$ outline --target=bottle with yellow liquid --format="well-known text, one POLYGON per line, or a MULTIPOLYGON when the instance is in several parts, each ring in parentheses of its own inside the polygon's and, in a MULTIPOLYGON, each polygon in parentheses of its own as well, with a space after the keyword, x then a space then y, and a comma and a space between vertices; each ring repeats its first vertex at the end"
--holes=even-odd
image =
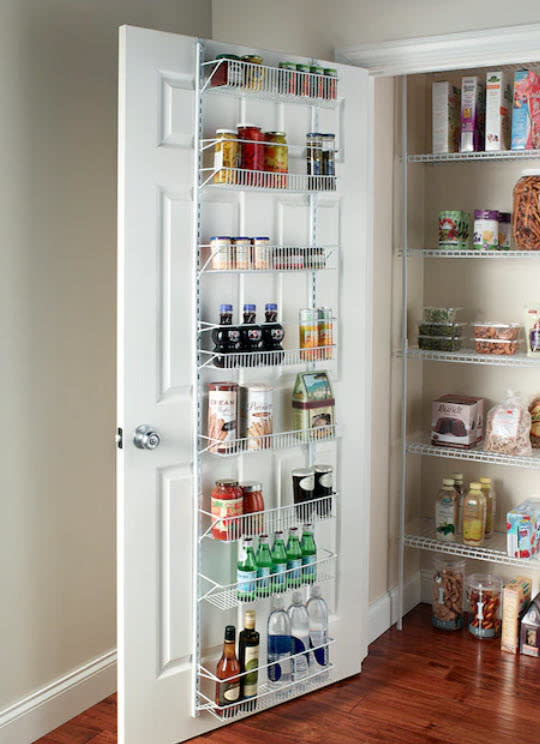
POLYGON ((476 482, 472 482, 464 501, 463 510, 463 541, 466 545, 479 546, 483 544, 485 531, 487 506, 485 496, 482 492, 480 483, 476 482))
POLYGON ((486 501, 486 512, 485 535, 485 539, 493 537, 496 508, 496 497, 490 477, 482 477, 479 479, 483 495, 484 494, 486 501))

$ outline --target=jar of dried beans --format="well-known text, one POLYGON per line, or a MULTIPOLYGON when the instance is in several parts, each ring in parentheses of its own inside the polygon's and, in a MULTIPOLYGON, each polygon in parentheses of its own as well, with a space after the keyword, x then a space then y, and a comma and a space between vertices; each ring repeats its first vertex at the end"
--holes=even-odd
POLYGON ((433 560, 432 622, 434 627, 445 630, 458 630, 464 626, 463 600, 465 569, 465 561, 447 557, 435 556, 433 560))
POLYGON ((540 250, 540 170, 529 169, 523 171, 514 188, 513 197, 513 235, 516 250, 540 250))

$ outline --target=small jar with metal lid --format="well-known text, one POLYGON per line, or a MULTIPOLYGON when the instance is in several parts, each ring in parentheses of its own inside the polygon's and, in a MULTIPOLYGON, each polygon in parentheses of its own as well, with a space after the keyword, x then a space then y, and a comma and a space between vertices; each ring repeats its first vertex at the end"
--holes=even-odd
POLYGON ((243 493, 239 485, 237 480, 227 479, 216 480, 216 485, 211 494, 211 504, 212 526, 211 531, 214 538, 218 540, 231 540, 240 538, 239 519, 243 512, 243 493))
POLYGON ((228 85, 232 87, 242 87, 244 83, 243 67, 240 62, 240 57, 233 54, 221 54, 216 56, 216 65, 214 66, 210 81, 212 87, 228 85))
POLYGON ((296 69, 297 73, 296 80, 296 95, 304 97, 310 97, 310 69, 309 65, 301 64, 296 64, 296 69))
POLYGON ((243 495, 243 515, 252 514, 257 515, 249 518, 244 517, 243 524, 243 533, 255 535, 262 533, 264 530, 264 519, 263 515, 257 513, 264 512, 265 507, 264 502, 262 483, 254 481, 242 483, 240 487, 243 495))
POLYGON ((262 66, 263 58, 258 55, 243 55, 241 59, 245 64, 245 83, 247 88, 253 90, 262 91, 264 87, 265 73, 265 69, 260 66, 262 66))
POLYGON ((271 187, 282 188, 286 188, 287 184, 288 162, 288 154, 287 141, 285 132, 272 131, 265 133, 264 160, 264 170, 275 174, 271 182, 271 187))
POLYGON ((282 62, 278 64, 280 69, 279 78, 279 92, 284 95, 296 95, 297 76, 296 73, 296 63, 282 62))
POLYGON ((317 66, 310 66, 310 96, 314 98, 324 98, 324 68, 317 66))
POLYGON ((214 174, 213 179, 214 183, 220 183, 235 184, 237 175, 236 170, 238 167, 240 150, 236 131, 227 129, 218 129, 216 132, 216 141, 214 147, 214 174))
POLYGON ((231 236, 212 236, 210 239, 211 265, 213 270, 229 270, 235 267, 232 265, 231 236))
POLYGON ((337 98, 337 70, 333 68, 324 68, 325 81, 324 90, 325 90, 324 97, 325 99, 332 100, 337 98))

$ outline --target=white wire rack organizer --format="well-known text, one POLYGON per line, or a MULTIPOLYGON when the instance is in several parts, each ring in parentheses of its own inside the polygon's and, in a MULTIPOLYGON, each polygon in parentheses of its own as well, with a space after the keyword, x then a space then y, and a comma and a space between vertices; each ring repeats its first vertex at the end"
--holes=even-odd
MULTIPOLYGON (((220 720, 236 720, 243 717, 284 702, 312 691, 330 682, 333 665, 330 661, 323 667, 313 660, 313 655, 316 651, 329 649, 335 641, 329 638, 325 644, 309 649, 310 663, 308 674, 300 680, 288 682, 277 686, 268 681, 268 670, 273 664, 260 665, 256 670, 251 670, 235 676, 233 679, 257 672, 258 676, 257 697, 236 704, 223 706, 218 705, 210 696, 215 689, 216 685, 225 681, 217 678, 215 674, 202 665, 198 669, 204 691, 199 691, 199 709, 207 711, 220 720)), ((299 653, 290 656, 290 663, 303 654, 299 653)))
POLYGON ((335 344, 307 349, 287 349, 276 351, 238 352, 223 354, 205 350, 199 350, 199 364, 201 369, 208 367, 228 370, 267 367, 304 365, 308 362, 326 362, 333 361, 335 344))
POLYGON ((336 564, 337 554, 324 548, 318 548, 318 559, 309 565, 313 572, 309 583, 302 579, 296 580, 296 573, 299 569, 292 568, 280 573, 279 577, 284 579, 286 588, 278 590, 273 582, 269 587, 265 586, 267 578, 256 578, 251 583, 253 591, 248 594, 240 595, 239 590, 240 585, 245 586, 245 581, 224 585, 199 572, 199 577, 203 586, 201 595, 197 598, 199 602, 206 601, 220 610, 224 611, 244 606, 275 595, 286 596, 304 586, 310 586, 315 583, 320 584, 335 580, 336 576, 336 564))
MULTIPOLYGON (((492 366, 515 367, 536 368, 540 368, 540 359, 528 356, 524 353, 519 353, 510 355, 481 354, 471 350, 450 351, 452 352, 420 349, 416 347, 408 347, 406 354, 407 358, 429 361, 472 364, 477 365, 492 366)), ((403 357, 403 350, 398 350, 397 357, 403 357)))
POLYGON ((205 435, 199 435, 201 449, 198 454, 208 453, 222 457, 228 457, 243 454, 252 454, 316 443, 335 440, 339 436, 340 432, 338 425, 322 426, 258 436, 252 436, 225 441, 212 438, 205 435))
POLYGON ((298 103, 334 109, 338 104, 338 77, 256 64, 241 60, 220 60, 206 61, 201 65, 205 78, 202 89, 205 94, 221 94, 298 103))
POLYGON ((532 150, 515 150, 479 152, 439 153, 415 154, 407 154, 407 163, 430 163, 434 164, 441 163, 470 161, 515 160, 540 158, 540 150, 536 149, 532 150))
POLYGON ((316 192, 335 192, 338 180, 338 176, 328 175, 311 175, 295 173, 278 174, 274 172, 236 168, 220 168, 208 167, 200 169, 200 188, 213 188, 229 190, 268 191, 308 194, 316 192), (214 180, 218 177, 219 181, 214 180))
POLYGON ((201 257, 201 268, 198 274, 251 273, 278 272, 296 272, 332 270, 337 270, 339 250, 338 245, 304 246, 274 245, 266 246, 263 258, 251 259, 247 262, 238 266, 234 253, 234 246, 229 250, 221 248, 212 249, 210 243, 204 243, 199 246, 201 257))
POLYGON ((483 251, 479 250, 437 249, 430 249, 414 248, 407 251, 407 256, 421 256, 429 258, 476 259, 484 260, 501 259, 499 260, 530 258, 540 258, 540 251, 528 250, 499 250, 483 251))
POLYGON ((531 558, 527 559, 508 555, 506 548, 506 533, 496 533, 481 546, 471 546, 459 541, 451 542, 442 541, 437 536, 433 519, 421 519, 407 525, 404 537, 405 544, 410 547, 441 553, 460 556, 471 559, 488 561, 494 563, 533 570, 540 570, 540 560, 531 558))
POLYGON ((250 513, 235 517, 222 517, 218 518, 201 508, 200 513, 202 517, 203 530, 199 539, 210 539, 222 542, 233 542, 245 537, 256 537, 262 534, 272 534, 277 530, 285 531, 294 526, 334 519, 336 515, 336 502, 339 498, 339 494, 334 492, 325 496, 297 504, 289 504, 255 513, 250 513))
POLYGON ((525 468, 535 470, 540 470, 540 450, 533 450, 532 455, 515 455, 515 456, 483 450, 480 445, 470 449, 464 449, 432 445, 427 437, 426 439, 415 439, 407 441, 407 452, 411 454, 430 456, 488 463, 525 468))

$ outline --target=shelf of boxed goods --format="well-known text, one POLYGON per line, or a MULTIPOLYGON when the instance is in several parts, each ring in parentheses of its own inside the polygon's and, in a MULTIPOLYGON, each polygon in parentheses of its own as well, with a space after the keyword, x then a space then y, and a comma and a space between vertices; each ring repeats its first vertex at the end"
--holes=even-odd
MULTIPOLYGON (((275 595, 289 597, 295 591, 311 584, 305 584, 287 587, 286 590, 277 592, 272 589, 264 589, 264 593, 258 588, 269 579, 264 577, 253 580, 255 591, 253 598, 239 597, 238 592, 240 585, 245 585, 245 580, 228 584, 222 584, 199 572, 200 595, 198 601, 208 603, 223 611, 246 606, 275 595)), ((314 583, 320 584, 332 581, 336 578, 336 553, 319 547, 317 560, 312 563, 316 576, 314 583)), ((286 582, 299 569, 293 568, 278 574, 286 582)))
POLYGON ((540 470, 540 449, 532 451, 532 455, 511 455, 483 450, 482 445, 467 449, 432 445, 428 437, 422 438, 409 438, 406 448, 409 454, 430 456, 480 462, 519 467, 536 470, 540 470))
POLYGON ((540 560, 536 558, 521 558, 508 555, 506 545, 506 534, 497 532, 481 546, 466 545, 458 539, 454 542, 442 541, 437 535, 433 519, 419 519, 407 525, 404 534, 404 542, 406 546, 440 553, 462 556, 471 559, 488 561, 494 563, 540 571, 540 560))
POLYGON ((507 259, 540 258, 540 251, 534 250, 492 250, 482 251, 478 250, 438 249, 428 249, 416 248, 407 250, 407 257, 421 256, 429 258, 476 259, 488 260, 495 259, 507 259))
MULTIPOLYGON (((443 351, 419 349, 418 347, 408 347, 406 354, 406 358, 430 361, 472 364, 486 366, 520 367, 531 368, 540 368, 540 358, 529 357, 524 353, 519 353, 511 355, 481 354, 471 350, 449 351, 443 351)), ((403 357, 403 351, 398 350, 397 357, 403 357)))
MULTIPOLYGON (((223 683, 220 679, 202 664, 197 671, 201 681, 201 687, 206 686, 208 695, 199 690, 199 703, 198 710, 209 712, 219 720, 236 720, 313 691, 329 683, 333 665, 329 660, 324 666, 320 665, 314 666, 314 670, 300 680, 283 683, 278 686, 262 680, 267 678, 269 669, 275 662, 258 666, 256 670, 250 670, 234 677, 242 676, 257 671, 258 677, 257 696, 235 705, 220 706, 211 698, 216 684, 223 683)), ((311 648, 309 653, 324 652, 336 641, 329 637, 325 644, 311 648)), ((294 659, 302 655, 301 652, 290 656, 290 663, 294 663, 294 659)))
POLYGON ((530 149, 528 150, 513 150, 470 152, 444 153, 408 154, 406 157, 408 163, 429 163, 433 164, 474 161, 511 160, 531 159, 540 158, 540 150, 536 149, 530 149))
POLYGON ((258 436, 253 436, 224 441, 204 435, 199 435, 200 445, 199 454, 209 453, 219 457, 230 457, 242 454, 257 454, 309 444, 321 443, 335 440, 340 434, 339 425, 327 425, 301 430, 296 430, 258 436))

